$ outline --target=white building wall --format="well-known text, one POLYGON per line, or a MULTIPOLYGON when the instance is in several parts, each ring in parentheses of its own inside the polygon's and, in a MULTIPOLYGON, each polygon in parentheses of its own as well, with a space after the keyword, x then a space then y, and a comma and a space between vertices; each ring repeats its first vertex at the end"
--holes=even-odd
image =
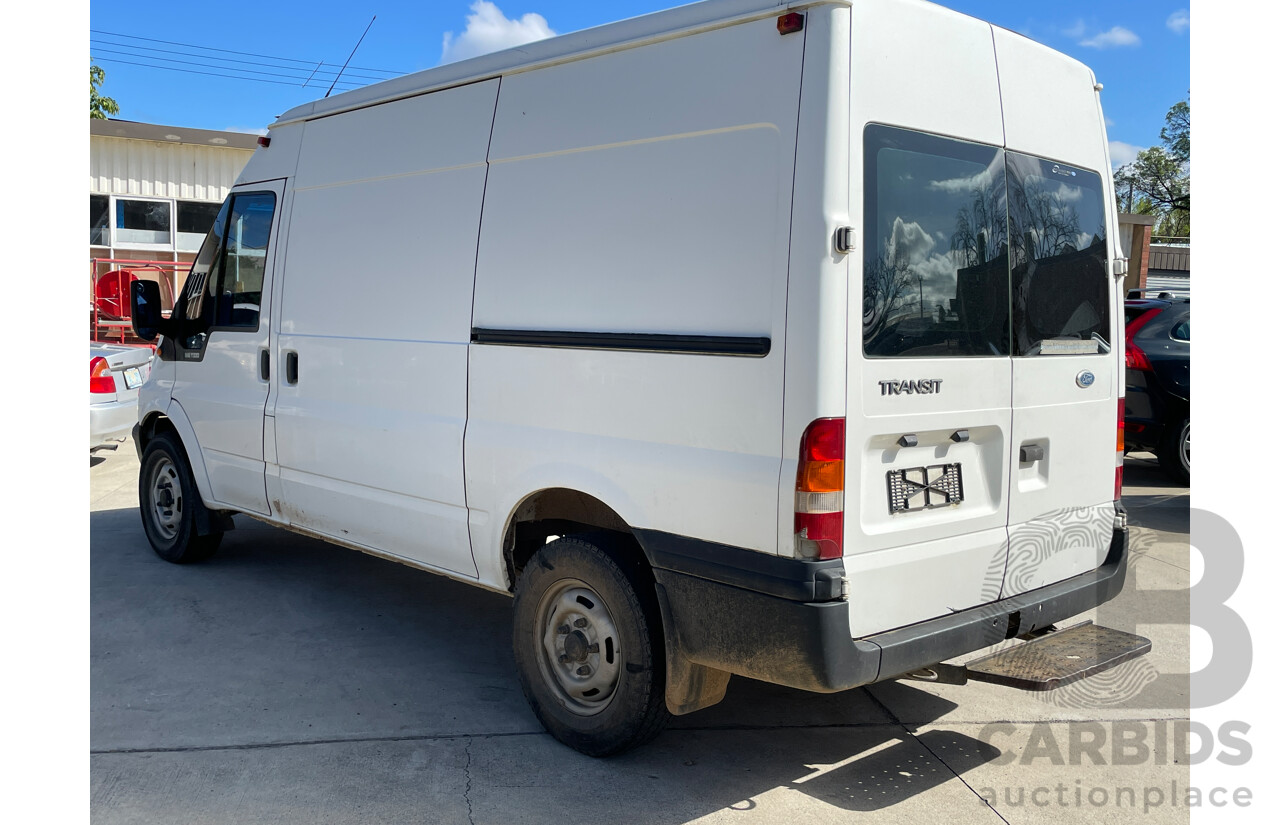
POLYGON ((191 144, 168 143, 92 135, 90 143, 90 193, 99 194, 133 195, 218 202, 224 200, 235 180, 253 154, 252 150, 191 144))

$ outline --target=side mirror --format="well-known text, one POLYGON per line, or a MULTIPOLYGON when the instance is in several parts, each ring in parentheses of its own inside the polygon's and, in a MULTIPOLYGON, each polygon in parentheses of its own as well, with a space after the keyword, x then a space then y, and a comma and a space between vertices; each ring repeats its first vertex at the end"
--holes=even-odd
POLYGON ((162 317, 160 288, 158 282, 147 280, 136 280, 130 283, 130 316, 134 334, 142 340, 151 341, 165 332, 168 322, 162 317))

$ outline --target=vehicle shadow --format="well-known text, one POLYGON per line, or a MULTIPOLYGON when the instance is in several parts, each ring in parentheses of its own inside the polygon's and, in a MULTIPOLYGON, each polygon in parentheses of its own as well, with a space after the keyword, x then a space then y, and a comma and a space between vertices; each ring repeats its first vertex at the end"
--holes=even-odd
MULTIPOLYGON (((331 747, 374 741, 389 758, 434 744, 467 748, 467 781, 481 798, 486 786, 494 815, 509 806, 520 821, 563 821, 565 798, 582 794, 579 768, 599 778, 587 822, 634 821, 635 809, 619 807, 619 798, 646 793, 646 822, 677 822, 740 805, 776 789, 799 792, 849 811, 874 811, 905 802, 999 756, 999 750, 963 734, 939 729, 914 736, 864 689, 822 696, 735 677, 724 703, 678 720, 652 744, 612 759, 592 760, 560 745, 543 732, 521 695, 510 650, 510 598, 241 518, 215 557, 200 565, 168 565, 151 553, 133 508, 91 512, 91 749, 98 754, 154 753, 173 760, 190 753, 253 752, 265 759, 296 744, 331 747), (540 772, 536 787, 513 790, 511 773, 521 764, 556 764, 566 769, 540 772), (648 794, 656 777, 663 778, 663 794, 648 794)), ((904 685, 919 712, 912 723, 937 719, 955 708, 954 703, 904 685)), ((386 781, 386 766, 358 761, 342 763, 345 777, 367 771, 369 782, 386 781)), ((302 772, 288 783, 289 794, 302 794, 325 779, 302 772)))

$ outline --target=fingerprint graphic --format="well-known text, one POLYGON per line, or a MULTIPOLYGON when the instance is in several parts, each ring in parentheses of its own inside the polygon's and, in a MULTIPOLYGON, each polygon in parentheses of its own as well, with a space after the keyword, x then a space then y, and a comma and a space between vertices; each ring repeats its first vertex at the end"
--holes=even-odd
POLYGON ((1065 508, 1048 514, 1037 520, 1018 526, 1012 537, 1007 570, 1005 574, 1005 592, 1012 593, 1024 592, 1040 583, 1040 570, 1048 560, 1061 553, 1082 548, 1094 549, 1101 556, 1109 545, 1113 524, 1113 517, 1105 508, 1065 508))
POLYGON ((1114 668, 1051 691, 1040 693, 1042 700, 1056 707, 1078 709, 1093 709, 1119 705, 1135 698, 1151 683, 1158 678, 1160 672, 1148 662, 1146 656, 1124 663, 1114 668))

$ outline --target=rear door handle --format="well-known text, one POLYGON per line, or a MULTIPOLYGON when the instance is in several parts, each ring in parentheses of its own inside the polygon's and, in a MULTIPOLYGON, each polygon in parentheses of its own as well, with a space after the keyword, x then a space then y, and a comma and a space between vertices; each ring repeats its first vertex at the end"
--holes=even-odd
POLYGON ((263 381, 268 381, 270 378, 270 356, 268 348, 260 350, 260 360, 259 364, 260 370, 260 376, 263 381))
POLYGON ((1020 462, 1027 463, 1043 460, 1045 453, 1043 445, 1030 444, 1020 447, 1020 462))
POLYGON ((297 384, 299 372, 298 361, 298 353, 291 351, 286 353, 286 373, 285 378, 287 384, 297 384))

